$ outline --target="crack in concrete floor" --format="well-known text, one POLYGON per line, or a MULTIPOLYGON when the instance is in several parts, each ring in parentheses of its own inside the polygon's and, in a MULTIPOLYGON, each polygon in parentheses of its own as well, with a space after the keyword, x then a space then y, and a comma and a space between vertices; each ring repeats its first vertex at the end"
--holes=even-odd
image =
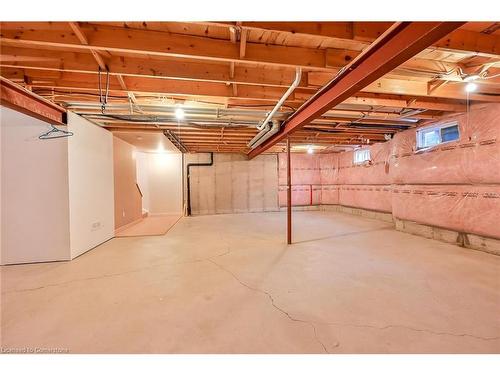
MULTIPOLYGON (((367 328, 383 330, 394 328, 398 328, 405 329, 417 332, 422 332, 435 335, 444 335, 458 337, 468 337, 476 339, 488 341, 489 340, 500 340, 500 337, 485 337, 464 333, 441 332, 432 330, 422 329, 401 325, 392 325, 380 326, 364 324, 358 324, 334 322, 323 322, 306 320, 293 317, 290 313, 277 305, 272 294, 264 290, 253 287, 245 283, 234 273, 217 262, 213 261, 213 257, 206 259, 210 262, 229 274, 243 286, 249 289, 266 295, 269 299, 273 307, 287 317, 291 321, 303 323, 311 325, 316 340, 322 347, 325 353, 330 353, 324 344, 319 338, 316 329, 316 325, 331 325, 361 328, 367 328)), ((231 252, 230 250, 224 254, 217 255, 217 257, 221 257, 231 252)), ((340 346, 340 342, 338 342, 332 347, 336 348, 340 346)))
POLYGON ((173 262, 165 261, 156 263, 148 266, 130 270, 121 272, 101 275, 99 276, 84 278, 69 280, 58 283, 44 285, 32 288, 19 289, 9 290, 1 293, 2 295, 25 292, 34 291, 50 287, 54 287, 61 286, 84 281, 96 280, 101 279, 108 278, 130 274, 144 271, 150 269, 166 265, 174 266, 176 265, 196 263, 204 262, 211 258, 215 258, 220 257, 226 255, 232 251, 228 250, 226 252, 209 257, 197 259, 178 262, 173 262))
POLYGON ((294 322, 298 322, 310 325, 313 329, 314 336, 316 341, 320 344, 322 348, 325 353, 329 353, 326 347, 323 343, 318 337, 315 325, 312 322, 295 318, 288 313, 288 312, 276 305, 273 296, 268 292, 264 290, 253 287, 241 281, 234 273, 213 260, 212 258, 206 259, 220 269, 231 275, 238 283, 250 290, 266 295, 274 308, 289 319, 294 322))
MULTIPOLYGON (((44 288, 61 286, 77 282, 95 280, 113 277, 144 271, 150 269, 166 265, 173 265, 188 264, 204 262, 209 262, 229 274, 240 284, 248 289, 266 296, 274 308, 291 321, 306 324, 311 326, 315 339, 321 347, 324 353, 331 353, 323 342, 319 338, 316 325, 329 325, 383 330, 392 329, 405 329, 417 332, 422 332, 434 335, 442 335, 458 337, 468 337, 480 340, 500 340, 500 336, 496 337, 485 337, 464 333, 443 332, 392 324, 384 326, 371 325, 367 324, 357 324, 341 322, 332 322, 314 321, 297 318, 283 308, 277 305, 275 299, 272 294, 264 290, 253 287, 244 282, 234 273, 213 260, 227 255, 233 252, 228 244, 227 250, 219 254, 208 257, 178 262, 168 262, 170 261, 159 262, 145 267, 112 274, 105 274, 100 276, 70 280, 61 283, 49 284, 33 288, 20 289, 2 292, 3 295, 13 293, 39 290, 44 288)), ((331 347, 336 348, 340 346, 340 342, 337 343, 331 347)))
POLYGON ((443 335, 459 337, 468 337, 476 339, 488 341, 491 340, 500 340, 500 336, 490 337, 486 337, 469 334, 465 333, 461 333, 443 332, 416 328, 408 326, 400 325, 392 325, 381 326, 362 324, 343 323, 337 322, 315 322, 316 324, 333 325, 354 327, 363 328, 371 328, 375 329, 384 330, 394 328, 398 328, 410 330, 418 332, 423 332, 435 335, 443 335))

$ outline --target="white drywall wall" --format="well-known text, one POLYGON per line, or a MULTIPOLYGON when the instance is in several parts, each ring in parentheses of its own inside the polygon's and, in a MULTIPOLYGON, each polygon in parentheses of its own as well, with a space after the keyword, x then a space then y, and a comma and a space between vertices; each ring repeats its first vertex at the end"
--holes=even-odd
MULTIPOLYGON (((2 174, 1 172, 3 168, 2 167, 2 136, 1 123, 0 126, 0 265, 2 265, 3 264, 2 259, 2 197, 2 182, 1 184, 2 178, 2 174)), ((2 114, 1 107, 0 108, 0 124, 1 122, 2 114)), ((0 279, 0 283, 1 285, 1 281, 0 279)))
POLYGON ((149 173, 148 158, 148 154, 143 152, 136 152, 135 157, 136 155, 136 171, 137 183, 143 194, 142 201, 142 206, 143 212, 145 211, 150 212, 149 197, 149 179, 148 177, 149 173))
POLYGON ((68 138, 70 222, 71 244, 71 257, 73 258, 89 250, 114 236, 114 191, 113 168, 113 138, 110 132, 73 113, 68 112, 68 129, 74 133, 73 137, 68 138))
POLYGON ((64 260, 70 259, 69 209, 68 187, 68 138, 39 140, 38 136, 50 129, 49 124, 4 107, 0 107, 1 142, 1 244, 2 264, 9 264, 64 260))
POLYGON ((143 207, 147 209, 150 214, 182 214, 182 154, 166 152, 164 153, 144 153, 138 152, 136 156, 138 182, 140 187, 143 192, 143 207))

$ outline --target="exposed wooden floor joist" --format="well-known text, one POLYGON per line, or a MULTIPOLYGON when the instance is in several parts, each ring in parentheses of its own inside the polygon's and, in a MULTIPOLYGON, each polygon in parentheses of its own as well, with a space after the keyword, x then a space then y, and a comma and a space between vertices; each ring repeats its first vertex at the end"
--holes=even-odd
MULTIPOLYGON (((298 108, 343 68, 353 60, 390 26, 390 22, 82 22, 2 22, 0 36, 0 68, 2 76, 31 90, 54 102, 83 114, 94 114, 87 108, 70 107, 76 102, 99 104, 98 72, 109 70, 110 86, 108 112, 114 114, 135 114, 156 115, 147 105, 183 106, 188 116, 179 131, 191 150, 248 152, 247 141, 257 132, 255 126, 233 129, 223 123, 208 129, 192 128, 189 121, 201 119, 189 113, 190 108, 202 107, 270 110, 293 81, 296 67, 302 67, 303 73, 299 86, 279 110, 282 116, 298 108), (128 109, 112 110, 112 104, 126 104, 128 109)), ((383 141, 386 135, 448 115, 466 110, 465 77, 477 74, 478 90, 469 96, 472 101, 494 102, 500 99, 499 29, 482 33, 477 23, 467 23, 352 96, 293 138, 296 143, 359 144, 383 141)), ((92 119, 113 131, 126 128, 132 131, 161 131, 172 125, 162 123, 112 120, 92 119)), ((483 24, 484 30, 490 30, 490 24, 483 24)), ((232 122, 246 118, 234 116, 232 122)), ((264 120, 256 117, 253 122, 264 120)))

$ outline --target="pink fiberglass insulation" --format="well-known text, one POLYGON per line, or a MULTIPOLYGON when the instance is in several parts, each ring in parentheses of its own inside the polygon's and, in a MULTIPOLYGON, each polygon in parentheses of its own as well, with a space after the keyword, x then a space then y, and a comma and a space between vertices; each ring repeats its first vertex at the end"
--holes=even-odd
MULTIPOLYGON (((291 154, 291 165, 292 185, 305 185, 314 184, 318 185, 321 184, 320 177, 320 168, 319 157, 315 154, 291 154)), ((286 154, 280 152, 279 157, 279 186, 286 185, 286 171, 287 165, 286 154)))
POLYGON ((311 185, 312 187, 311 205, 317 205, 321 204, 322 200, 322 185, 311 185))
POLYGON ((458 121, 460 136, 458 141, 445 143, 423 151, 416 151, 416 128, 396 134, 392 144, 391 175, 392 183, 397 184, 450 184, 495 184, 500 183, 500 125, 498 121, 500 117, 500 104, 485 104, 473 106, 469 114, 456 115, 443 119, 438 123, 458 121))
MULTIPOLYGON (((473 105, 468 113, 446 117, 427 126, 457 121, 459 126, 459 140, 445 143, 425 150, 416 150, 416 129, 410 129, 396 134, 393 140, 369 146, 371 159, 369 163, 354 165, 354 151, 332 154, 292 154, 292 205, 335 204, 393 213, 394 217, 415 222, 489 237, 500 238, 500 176, 500 103, 473 105)), ((286 206, 286 154, 279 154, 280 206, 286 206)))
POLYGON ((371 158, 370 162, 359 164, 354 164, 354 151, 346 152, 339 154, 339 177, 337 182, 341 184, 365 184, 384 185, 391 184, 390 173, 390 159, 392 146, 390 141, 385 143, 380 143, 366 148, 370 148, 370 154, 371 158))
MULTIPOLYGON (((293 185, 292 188, 292 206, 304 206, 311 205, 311 189, 312 185, 293 185)), ((279 206, 282 207, 287 206, 287 193, 286 186, 279 186, 279 206)), ((319 204, 319 201, 315 204, 319 204)))
POLYGON ((498 223, 500 216, 500 126, 498 120, 500 115, 500 104, 484 104, 473 106, 468 114, 450 116, 436 123, 458 121, 460 136, 458 141, 445 143, 423 151, 416 151, 416 129, 398 133, 392 142, 393 147, 390 172, 394 189, 392 207, 394 217, 419 223, 441 227, 467 233, 472 233, 496 238, 500 237, 498 223))
POLYGON ((320 166, 320 172, 321 190, 319 198, 320 198, 320 204, 339 204, 339 194, 338 175, 339 171, 338 166, 339 153, 333 154, 320 154, 318 155, 320 166))
POLYGON ((321 185, 333 185, 338 184, 338 175, 339 171, 338 166, 339 153, 333 154, 320 154, 316 156, 319 160, 320 168, 320 179, 321 185))
POLYGON ((340 185, 327 185, 323 184, 322 186, 321 184, 321 204, 339 204, 339 195, 340 185))
POLYGON ((488 186, 484 185, 402 185, 393 188, 393 216, 397 218, 454 230, 460 232, 471 233, 500 239, 500 226, 498 222, 500 218, 500 187, 493 185, 488 186))
POLYGON ((390 185, 341 185, 339 192, 339 204, 346 206, 366 209, 385 212, 392 212, 392 189, 390 185))

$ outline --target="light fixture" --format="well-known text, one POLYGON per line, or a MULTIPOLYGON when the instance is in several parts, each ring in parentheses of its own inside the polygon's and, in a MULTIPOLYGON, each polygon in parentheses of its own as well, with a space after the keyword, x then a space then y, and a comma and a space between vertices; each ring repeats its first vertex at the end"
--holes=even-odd
POLYGON ((477 88, 477 84, 473 83, 474 82, 469 82, 465 87, 465 91, 471 93, 469 92, 474 92, 477 88))
POLYGON ((184 116, 185 114, 183 109, 179 107, 180 108, 176 108, 175 113, 176 118, 179 120, 185 119, 184 118, 184 116))
POLYGON ((307 152, 308 154, 312 154, 314 153, 314 149, 312 145, 309 145, 307 148, 307 152))

